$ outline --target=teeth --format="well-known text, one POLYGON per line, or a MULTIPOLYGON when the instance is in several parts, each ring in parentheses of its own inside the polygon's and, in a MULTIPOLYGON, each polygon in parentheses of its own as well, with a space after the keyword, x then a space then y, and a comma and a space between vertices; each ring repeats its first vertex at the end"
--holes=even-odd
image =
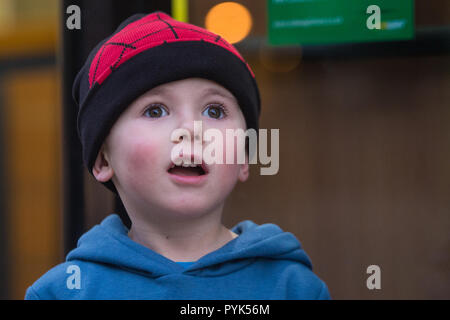
POLYGON ((201 165, 193 163, 181 162, 180 166, 173 163, 172 164, 170 168, 171 169, 175 167, 175 166, 190 167, 194 168, 198 166, 202 166, 201 165))
POLYGON ((193 168, 197 167, 197 165, 193 163, 192 164, 186 163, 182 163, 182 166, 185 167, 193 167, 193 168))
MULTIPOLYGON (((197 167, 198 165, 194 163, 184 162, 183 161, 180 165, 180 166, 187 167, 197 167)), ((173 164, 171 168, 175 167, 175 164, 173 164)))

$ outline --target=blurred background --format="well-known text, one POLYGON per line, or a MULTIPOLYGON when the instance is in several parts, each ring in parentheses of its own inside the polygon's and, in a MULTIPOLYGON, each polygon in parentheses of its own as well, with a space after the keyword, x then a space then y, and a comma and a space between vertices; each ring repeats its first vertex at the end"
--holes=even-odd
POLYGON ((126 219, 121 203, 83 168, 76 130, 76 107, 71 97, 72 82, 91 49, 130 15, 161 10, 178 19, 207 28, 232 41, 253 69, 261 92, 262 106, 260 128, 280 128, 280 167, 277 175, 261 176, 257 165, 251 166, 251 177, 245 184, 239 183, 226 204, 223 223, 230 228, 247 218, 259 224, 271 222, 296 235, 311 258, 314 272, 326 282, 334 299, 450 299, 450 0, 348 1, 249 0, 229 2, 205 0, 117 1, 0 0, 0 299, 23 299, 26 288, 52 267, 63 261, 66 254, 75 247, 79 236, 114 211, 126 219), (368 30, 366 20, 371 16, 365 10, 372 3, 381 7, 381 30, 368 30), (379 265, 381 272, 381 289, 369 290, 366 285, 369 265, 379 265), (71 5, 79 6, 81 17, 79 28, 74 23, 71 5))

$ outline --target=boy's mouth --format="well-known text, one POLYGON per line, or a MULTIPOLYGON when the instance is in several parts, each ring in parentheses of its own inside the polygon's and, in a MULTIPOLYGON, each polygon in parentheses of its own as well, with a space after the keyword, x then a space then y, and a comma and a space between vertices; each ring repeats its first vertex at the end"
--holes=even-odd
POLYGON ((203 168, 199 165, 195 165, 195 167, 193 167, 187 166, 189 167, 177 166, 175 165, 169 169, 168 172, 175 175, 186 176, 198 176, 206 174, 206 173, 203 168))
POLYGON ((182 165, 176 165, 172 163, 168 170, 169 173, 174 175, 185 176, 198 176, 205 175, 208 173, 208 169, 204 163, 200 164, 195 164, 191 162, 191 164, 186 164, 182 163, 182 165))

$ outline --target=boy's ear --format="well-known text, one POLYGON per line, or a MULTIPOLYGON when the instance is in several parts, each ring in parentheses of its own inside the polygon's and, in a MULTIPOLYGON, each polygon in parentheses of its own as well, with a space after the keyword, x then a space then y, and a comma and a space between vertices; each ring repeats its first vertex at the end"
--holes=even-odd
POLYGON ((92 171, 96 179, 101 182, 106 182, 110 180, 113 176, 114 174, 113 168, 112 168, 106 152, 105 151, 104 145, 103 145, 100 150, 95 161, 92 171))
POLYGON ((238 177, 241 182, 245 182, 248 178, 249 174, 249 165, 248 154, 246 153, 245 159, 245 163, 243 164, 241 164, 238 177))

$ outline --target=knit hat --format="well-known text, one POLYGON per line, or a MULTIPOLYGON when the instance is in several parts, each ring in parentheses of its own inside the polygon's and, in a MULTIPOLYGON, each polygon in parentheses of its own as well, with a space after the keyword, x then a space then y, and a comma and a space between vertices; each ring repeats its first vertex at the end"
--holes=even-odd
MULTIPOLYGON (((73 97, 79 107, 77 123, 79 136, 82 144, 83 161, 92 175, 92 169, 101 146, 112 127, 121 114, 135 99, 149 90, 161 84, 193 77, 197 77, 213 80, 227 89, 235 96, 243 113, 248 129, 252 128, 258 131, 258 120, 260 112, 260 96, 254 74, 248 64, 234 47, 220 36, 200 27, 175 20, 164 12, 158 11, 149 14, 136 14, 125 20, 112 35, 101 41, 91 52, 75 79, 72 90, 73 97)), ((112 191, 118 193, 110 180, 105 185, 112 191)))

